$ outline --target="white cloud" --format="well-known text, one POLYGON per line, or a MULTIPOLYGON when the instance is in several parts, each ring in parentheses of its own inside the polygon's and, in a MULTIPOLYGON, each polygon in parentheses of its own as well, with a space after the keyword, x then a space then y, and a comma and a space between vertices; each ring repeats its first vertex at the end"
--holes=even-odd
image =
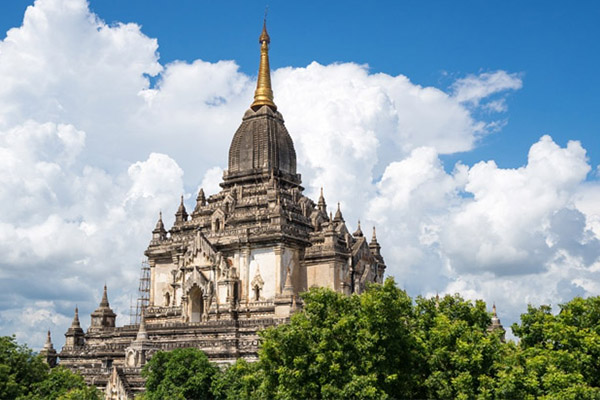
POLYGON ((392 272, 410 291, 430 294, 459 292, 469 298, 482 298, 497 302, 507 321, 516 321, 528 302, 557 304, 568 300, 574 296, 595 294, 596 282, 600 277, 597 266, 600 261, 600 237, 595 230, 600 214, 596 201, 600 193, 600 185, 596 182, 585 182, 586 176, 590 170, 585 151, 578 142, 571 141, 562 149, 548 136, 544 136, 530 148, 527 165, 516 169, 501 169, 493 162, 480 162, 469 168, 458 164, 452 174, 445 173, 433 149, 417 149, 405 160, 389 165, 379 183, 377 196, 371 201, 368 216, 379 222, 384 233, 382 242, 388 245, 385 254, 392 272))
POLYGON ((218 193, 221 189, 219 185, 222 181, 223 175, 223 170, 218 167, 214 167, 207 170, 200 186, 204 190, 206 197, 210 194, 218 193))

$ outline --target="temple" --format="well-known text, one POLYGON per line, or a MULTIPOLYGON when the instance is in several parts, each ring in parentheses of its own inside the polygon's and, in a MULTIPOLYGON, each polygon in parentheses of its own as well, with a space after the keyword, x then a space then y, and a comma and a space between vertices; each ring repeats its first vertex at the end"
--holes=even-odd
POLYGON ((287 322, 291 314, 303 306, 299 294, 313 287, 326 287, 344 294, 361 293, 369 282, 382 282, 386 267, 374 227, 371 239, 364 235, 359 224, 355 232, 350 234, 338 203, 335 213, 328 212, 323 190, 316 203, 304 194, 293 141, 275 104, 271 84, 269 62, 269 37, 265 25, 260 36, 260 66, 254 99, 232 139, 220 192, 207 197, 201 188, 189 213, 182 196, 171 230, 166 229, 160 215, 145 253, 149 267, 149 296, 138 323, 117 327, 115 312, 110 308, 106 285, 99 306, 91 315, 91 324, 85 333, 81 327, 77 310, 72 325, 66 333, 66 344, 57 356, 48 337, 47 357, 83 375, 87 382, 105 390, 107 399, 127 399, 142 391, 144 382, 140 374, 141 368, 154 352, 183 347, 194 347, 203 350, 215 363, 228 364, 241 357, 251 361, 256 360, 259 343, 258 331, 266 327, 287 322))

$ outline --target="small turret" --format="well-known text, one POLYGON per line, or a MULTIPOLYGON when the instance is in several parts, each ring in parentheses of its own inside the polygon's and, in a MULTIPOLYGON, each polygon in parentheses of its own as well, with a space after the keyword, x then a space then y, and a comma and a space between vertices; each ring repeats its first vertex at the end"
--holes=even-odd
POLYGON ((376 229, 374 225, 373 230, 373 232, 371 241, 369 244, 369 249, 370 247, 372 253, 376 256, 381 256, 380 251, 381 247, 378 242, 377 240, 376 233, 376 229))
POLYGON ((497 315, 496 307, 495 302, 493 305, 491 323, 487 330, 490 332, 495 332, 499 331, 501 340, 503 343, 505 340, 505 332, 506 332, 497 315))
POLYGON ((333 221, 337 223, 344 222, 340 206, 340 205, 339 201, 337 204, 337 208, 336 213, 334 217, 333 221))
POLYGON ((206 205, 206 199, 205 194, 202 187, 201 189, 200 187, 196 200, 196 205, 194 211, 194 213, 196 213, 200 211, 200 209, 206 205))
POLYGON ((360 221, 359 219, 357 229, 353 234, 354 237, 363 237, 364 235, 361 229, 361 226, 360 221))
POLYGON ((136 341, 144 341, 148 340, 148 336, 146 328, 145 317, 145 310, 146 309, 142 308, 141 313, 141 318, 139 327, 138 332, 136 336, 136 341))
POLYGON ((47 338, 43 348, 39 353, 42 357, 45 362, 52 368, 56 366, 57 362, 57 353, 53 346, 51 339, 51 333, 49 329, 47 333, 47 338))
POLYGON ((184 199, 182 194, 179 207, 175 215, 176 219, 175 220, 175 225, 180 225, 187 221, 188 217, 188 216, 184 203, 184 199))
POLYGON ((323 188, 321 187, 320 191, 320 195, 318 201, 317 206, 320 212, 321 211, 325 216, 326 217, 327 215, 326 204, 323 193, 323 188))
POLYGON ((159 212, 159 218, 156 224, 155 228, 152 232, 152 240, 155 241, 161 241, 166 239, 167 232, 166 232, 163 221, 162 220, 162 212, 159 212))
POLYGON ((79 317, 78 312, 78 306, 75 309, 75 314, 71 325, 65 334, 65 347, 69 348, 80 347, 84 346, 84 332, 80 325, 79 317))
POLYGON ((142 308, 140 324, 138 330, 136 338, 125 351, 125 366, 132 368, 140 368, 147 362, 149 353, 154 347, 148 336, 145 320, 145 309, 142 308))
POLYGON ((105 284, 103 290, 103 295, 100 303, 98 307, 95 311, 91 313, 91 325, 89 329, 90 332, 107 329, 114 328, 115 326, 116 315, 110 307, 107 296, 107 287, 105 284))

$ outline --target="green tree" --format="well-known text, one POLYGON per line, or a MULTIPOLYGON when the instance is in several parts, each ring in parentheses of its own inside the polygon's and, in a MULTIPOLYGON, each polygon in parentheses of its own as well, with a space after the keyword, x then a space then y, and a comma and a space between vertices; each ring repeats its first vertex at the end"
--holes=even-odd
POLYGON ((371 285, 363 295, 346 296, 327 289, 313 289, 302 295, 305 310, 292 316, 290 323, 267 329, 262 333, 263 341, 259 354, 259 364, 263 374, 263 381, 260 388, 264 397, 278 399, 338 399, 343 398, 366 399, 383 399, 391 397, 409 397, 412 389, 411 375, 413 343, 410 335, 411 301, 404 291, 398 289, 392 279, 387 279, 384 285, 371 285))
POLYGON ((416 394, 417 398, 491 399, 494 395, 494 388, 493 384, 501 351, 503 345, 498 334, 486 331, 492 321, 483 301, 470 302, 463 299, 458 295, 452 296, 448 295, 441 299, 427 299, 419 297, 416 301, 415 312, 414 334, 419 347, 415 356, 420 367, 415 373, 421 383, 416 394))
POLYGON ((0 399, 15 399, 19 397, 28 395, 33 385, 43 380, 47 376, 48 366, 26 346, 17 344, 16 340, 14 336, 5 336, 0 338, 0 399))
POLYGON ((100 400, 102 397, 100 391, 94 387, 89 387, 81 376, 63 367, 59 366, 52 369, 45 379, 33 385, 31 394, 26 397, 31 400, 100 400))
POLYGON ((214 398, 211 391, 211 386, 219 371, 217 367, 208 361, 208 357, 200 350, 193 348, 183 348, 167 352, 157 352, 143 368, 142 375, 146 380, 146 391, 142 398, 147 400, 178 399, 209 400, 214 398))
POLYGON ((233 364, 228 367, 220 373, 216 375, 211 388, 213 394, 217 400, 259 399, 264 398, 259 390, 260 385, 262 381, 262 373, 259 367, 259 363, 250 363, 245 360, 240 358, 233 364))
POLYGON ((504 362, 497 383, 497 392, 506 397, 515 397, 535 399, 600 399, 600 315, 600 297, 593 297, 586 299, 576 298, 565 304, 560 305, 560 312, 553 316, 550 306, 528 307, 527 313, 521 315, 521 324, 513 324, 512 329, 514 334, 520 338, 520 344, 504 362))

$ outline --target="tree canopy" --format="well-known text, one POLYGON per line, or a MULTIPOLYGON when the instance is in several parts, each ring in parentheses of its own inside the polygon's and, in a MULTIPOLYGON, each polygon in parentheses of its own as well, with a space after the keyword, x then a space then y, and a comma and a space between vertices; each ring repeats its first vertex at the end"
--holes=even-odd
MULTIPOLYGON (((168 352, 157 352, 144 367, 143 374, 146 379, 146 391, 142 399, 282 399, 470 399, 486 400, 499 399, 600 399, 600 297, 577 298, 559 306, 554 315, 550 306, 530 307, 511 328, 518 341, 503 342, 503 332, 490 330, 491 316, 483 301, 468 301, 457 295, 434 298, 417 297, 414 301, 389 278, 383 285, 371 285, 363 294, 347 296, 325 289, 313 289, 302 295, 303 310, 292 315, 290 322, 269 328, 260 333, 262 340, 257 362, 250 363, 242 359, 221 370, 198 349, 179 349, 168 352)), ((13 337, 2 337, 0 341, 0 399, 25 399, 90 400, 100 398, 96 389, 87 387, 80 376, 59 367, 48 373, 48 367, 25 346, 18 345, 13 337)))
POLYGON ((199 350, 192 350, 203 359, 197 365, 205 369, 192 380, 187 380, 180 367, 159 361, 167 369, 153 368, 152 363, 165 358, 164 353, 149 363, 147 392, 161 393, 157 379, 174 373, 180 380, 161 378, 173 391, 172 381, 183 390, 193 390, 188 386, 202 387, 202 397, 188 397, 184 394, 176 398, 253 399, 405 399, 600 399, 600 298, 576 299, 560 306, 555 316, 549 306, 531 307, 521 317, 521 322, 511 327, 519 343, 502 341, 504 332, 490 330, 491 316, 483 301, 468 301, 458 295, 435 298, 418 297, 414 301, 389 278, 383 285, 372 285, 361 295, 346 296, 326 289, 313 289, 302 295, 304 309, 292 316, 290 323, 269 328, 260 333, 262 341, 258 362, 252 363, 240 360, 224 370, 216 370, 199 350))
POLYGON ((26 345, 18 345, 14 336, 0 337, 0 400, 26 400, 101 400, 101 393, 94 387, 88 387, 81 376, 61 367, 50 370, 41 357, 35 354, 26 345))
POLYGON ((211 390, 212 383, 219 370, 214 364, 210 363, 207 356, 202 352, 193 348, 182 348, 167 352, 157 352, 144 367, 142 373, 146 380, 146 392, 141 398, 148 400, 176 399, 212 400, 214 397, 211 390))

